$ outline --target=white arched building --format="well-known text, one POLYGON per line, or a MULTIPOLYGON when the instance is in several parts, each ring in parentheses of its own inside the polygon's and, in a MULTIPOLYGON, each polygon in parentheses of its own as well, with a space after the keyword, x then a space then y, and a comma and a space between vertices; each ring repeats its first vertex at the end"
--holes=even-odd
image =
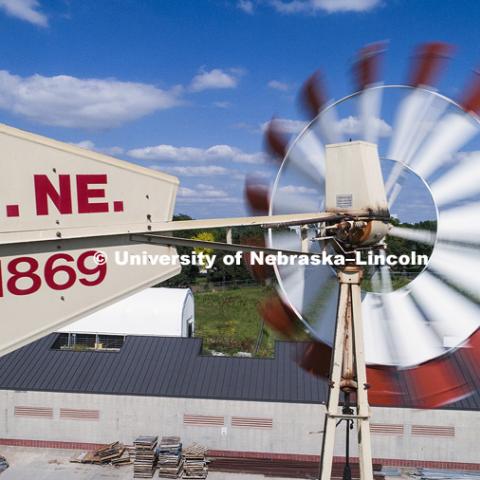
POLYGON ((149 288, 117 302, 62 328, 57 331, 61 333, 82 334, 117 335, 125 336, 134 335, 192 337, 194 333, 194 298, 190 289, 172 288, 149 288))

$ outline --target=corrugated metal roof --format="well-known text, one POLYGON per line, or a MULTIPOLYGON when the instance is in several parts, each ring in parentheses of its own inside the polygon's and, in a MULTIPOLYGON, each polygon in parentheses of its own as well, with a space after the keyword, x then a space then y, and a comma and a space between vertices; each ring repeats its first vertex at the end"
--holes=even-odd
MULTIPOLYGON (((276 342, 274 358, 268 359, 201 356, 202 340, 198 339, 168 337, 128 336, 119 352, 92 351, 88 352, 63 351, 51 349, 57 334, 52 334, 0 358, 0 390, 44 391, 107 394, 220 399, 304 403, 316 403, 327 402, 327 382, 306 373, 293 360, 301 354, 304 344, 300 342, 276 342)), ((478 393, 445 408, 480 410, 480 397, 478 393)))

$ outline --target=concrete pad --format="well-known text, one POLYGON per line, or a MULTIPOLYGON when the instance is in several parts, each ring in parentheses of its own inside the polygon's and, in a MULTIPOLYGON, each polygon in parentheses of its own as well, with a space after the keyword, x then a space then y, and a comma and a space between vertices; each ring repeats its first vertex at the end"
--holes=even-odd
MULTIPOLYGON (((133 479, 133 466, 114 467, 107 465, 103 466, 95 465, 72 463, 68 460, 80 453, 80 451, 59 449, 52 449, 17 447, 0 447, 0 454, 6 457, 10 467, 1 474, 1 480, 23 480, 31 478, 37 480, 106 480, 111 479, 120 480, 133 479)), ((263 480, 267 478, 262 475, 239 474, 218 472, 209 472, 207 480, 263 480)), ((280 480, 275 477, 268 477, 269 480, 280 480)), ((159 478, 157 471, 154 478, 159 478)), ((283 478, 281 480, 295 480, 283 478)))

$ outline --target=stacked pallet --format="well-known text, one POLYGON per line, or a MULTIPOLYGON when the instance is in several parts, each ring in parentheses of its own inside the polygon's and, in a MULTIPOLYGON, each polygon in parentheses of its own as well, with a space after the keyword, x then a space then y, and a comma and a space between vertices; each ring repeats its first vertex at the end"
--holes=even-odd
POLYGON ((152 478, 153 476, 156 465, 156 454, 155 450, 158 438, 157 436, 139 436, 134 442, 135 450, 134 473, 134 478, 152 478))
POLYGON ((87 463, 103 465, 110 464, 119 466, 129 464, 130 462, 130 456, 128 451, 124 445, 120 442, 116 442, 109 444, 92 451, 81 452, 77 457, 71 459, 71 462, 80 463, 87 463))
POLYGON ((207 461, 205 456, 206 452, 206 448, 196 443, 195 443, 190 446, 185 448, 183 452, 184 463, 183 468, 183 479, 204 479, 207 477, 208 473, 207 461))
POLYGON ((158 449, 157 447, 159 470, 159 477, 166 478, 178 478, 181 476, 183 467, 183 461, 181 456, 182 446, 179 437, 173 436, 166 436, 161 439, 158 449))

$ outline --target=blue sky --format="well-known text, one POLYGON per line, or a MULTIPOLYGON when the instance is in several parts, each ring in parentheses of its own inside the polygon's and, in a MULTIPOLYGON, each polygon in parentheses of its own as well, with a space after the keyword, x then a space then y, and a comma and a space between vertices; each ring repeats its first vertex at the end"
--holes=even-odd
POLYGON ((388 53, 383 63, 383 77, 387 84, 406 81, 410 57, 415 45, 425 41, 440 40, 457 45, 456 54, 438 85, 441 92, 454 98, 459 96, 473 69, 480 65, 480 2, 472 0, 145 0, 103 0, 99 2, 67 0, 0 0, 0 121, 27 130, 115 155, 119 158, 168 171, 180 177, 182 187, 176 210, 197 217, 239 215, 244 213, 242 192, 245 173, 273 174, 273 169, 265 160, 262 150, 262 125, 274 114, 290 121, 288 125, 295 131, 301 118, 297 109, 296 94, 303 81, 318 67, 324 72, 330 98, 339 98, 353 91, 349 71, 355 52, 366 43, 388 40, 388 53))

